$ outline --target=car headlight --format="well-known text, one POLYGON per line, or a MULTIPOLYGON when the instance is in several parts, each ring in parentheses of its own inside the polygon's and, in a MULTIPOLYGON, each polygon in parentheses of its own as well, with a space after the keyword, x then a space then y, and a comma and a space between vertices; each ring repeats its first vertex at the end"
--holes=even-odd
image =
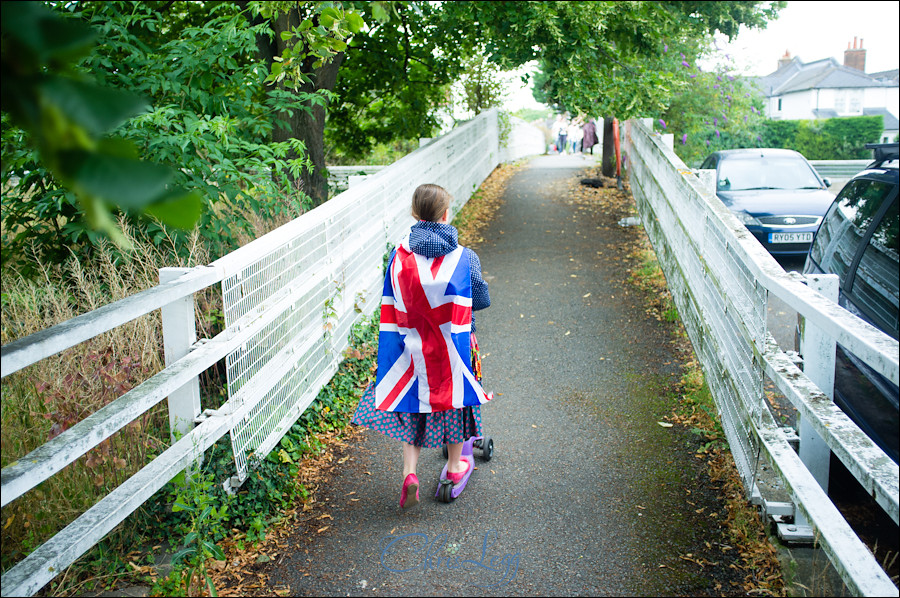
POLYGON ((737 218, 740 222, 746 226, 762 226, 761 222, 755 218, 745 211, 734 211, 733 213, 737 218))

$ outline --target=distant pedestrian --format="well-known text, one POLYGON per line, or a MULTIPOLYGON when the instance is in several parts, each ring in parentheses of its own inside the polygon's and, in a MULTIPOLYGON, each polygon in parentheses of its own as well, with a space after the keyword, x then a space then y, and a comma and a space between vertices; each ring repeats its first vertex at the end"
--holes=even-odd
POLYGON ((552 129, 553 135, 556 140, 556 145, 558 153, 562 154, 566 149, 568 124, 563 114, 559 114, 552 129))
POLYGON ((480 385, 473 311, 490 307, 490 298, 477 253, 458 244, 457 229, 449 224, 451 195, 439 185, 426 184, 418 187, 413 194, 412 215, 418 220, 391 256, 383 292, 376 381, 367 388, 351 422, 374 429, 402 443, 403 471, 400 506, 406 508, 419 503, 419 482, 416 469, 421 449, 448 447, 447 477, 455 484, 461 482, 471 464, 461 457, 463 444, 468 438, 481 435, 480 405, 491 399, 480 385))
POLYGON ((591 118, 583 127, 582 151, 589 150, 592 155, 593 153, 593 146, 598 143, 597 130, 595 119, 591 118))
POLYGON ((567 132, 567 138, 569 143, 571 144, 572 152, 574 154, 579 152, 583 134, 582 128, 579 120, 577 120, 568 125, 567 132))

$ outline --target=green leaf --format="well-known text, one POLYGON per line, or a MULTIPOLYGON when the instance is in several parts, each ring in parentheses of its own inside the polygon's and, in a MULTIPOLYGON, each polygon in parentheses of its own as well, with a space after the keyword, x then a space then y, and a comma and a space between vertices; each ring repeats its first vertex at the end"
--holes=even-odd
POLYGON ((142 209, 156 201, 165 194, 167 185, 174 179, 174 171, 164 166, 108 154, 95 154, 77 150, 60 153, 61 170, 78 191, 101 197, 113 204, 126 209, 142 209))
POLYGON ((178 512, 183 511, 194 512, 195 508, 178 501, 176 501, 172 508, 173 512, 178 512))
POLYGON ((46 64, 53 60, 60 61, 77 57, 86 53, 94 43, 97 35, 91 29, 75 19, 63 19, 39 2, 4 2, 0 22, 0 28, 5 36, 9 36, 29 51, 17 57, 21 60, 33 61, 39 64, 46 64))
POLYGON ((129 140, 118 138, 104 138, 99 141, 97 145, 97 149, 100 153, 136 160, 139 158, 137 146, 129 140))
POLYGON ((364 27, 365 23, 361 16, 356 13, 347 13, 347 23, 349 28, 352 33, 357 33, 364 27))
MULTIPOLYGON (((212 598, 217 598, 218 594, 211 578, 208 573, 204 574, 209 593, 212 598)), ((218 560, 223 560, 222 558, 218 560)))
POLYGON ((376 2, 371 5, 373 16, 374 18, 381 23, 387 22, 389 18, 387 11, 383 7, 380 2, 376 2))
POLYGON ((172 556, 172 563, 176 564, 188 556, 196 553, 197 551, 195 547, 189 547, 181 550, 176 553, 172 556))
POLYGON ((91 135, 100 136, 114 129, 131 117, 149 110, 151 105, 137 94, 60 77, 51 77, 39 86, 39 92, 44 100, 54 105, 66 116, 83 127, 91 135))
POLYGON ((209 555, 210 554, 215 560, 225 560, 225 555, 221 548, 217 545, 209 541, 203 541, 202 545, 209 555))

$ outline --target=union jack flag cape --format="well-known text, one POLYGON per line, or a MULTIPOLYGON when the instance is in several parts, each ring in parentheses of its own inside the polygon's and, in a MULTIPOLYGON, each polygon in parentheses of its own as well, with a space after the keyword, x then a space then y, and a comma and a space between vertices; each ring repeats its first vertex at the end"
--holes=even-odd
POLYGON ((458 246, 448 254, 433 258, 428 258, 410 251, 408 236, 396 250, 385 279, 381 310, 375 404, 378 410, 417 413, 429 413, 482 404, 490 399, 472 373, 470 341, 472 316, 472 296, 469 257, 464 247, 458 246))

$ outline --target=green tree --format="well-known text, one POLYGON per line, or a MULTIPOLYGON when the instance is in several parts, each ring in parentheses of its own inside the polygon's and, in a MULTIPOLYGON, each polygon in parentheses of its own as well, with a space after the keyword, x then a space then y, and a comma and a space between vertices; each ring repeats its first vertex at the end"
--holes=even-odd
POLYGON ((23 245, 27 240, 48 240, 75 229, 105 232, 123 247, 128 243, 114 222, 115 209, 146 212, 171 225, 191 229, 200 214, 199 196, 178 186, 174 169, 138 159, 138 147, 123 138, 110 135, 126 120, 148 111, 149 105, 141 95, 104 86, 76 67, 76 61, 91 52, 97 37, 91 29, 74 20, 62 18, 39 3, 3 3, 0 24, 2 44, 2 90, 3 208, 4 262, 9 256, 9 246, 23 245), (77 216, 82 216, 90 227, 78 227, 77 216))
POLYGON ((709 35, 718 31, 730 37, 736 36, 739 26, 760 27, 776 15, 785 2, 493 2, 489 3, 451 3, 451 9, 461 12, 470 11, 476 26, 485 32, 487 49, 500 65, 510 68, 538 59, 545 77, 542 82, 543 97, 572 113, 609 114, 621 119, 662 114, 680 80, 679 66, 682 61, 692 62, 704 49, 709 35), (679 52, 687 58, 675 60, 679 52))
MULTIPOLYGON (((275 126, 283 119, 309 113, 327 102, 326 93, 287 89, 284 80, 303 81, 304 50, 285 44, 274 73, 257 60, 258 39, 274 34, 267 20, 251 25, 252 8, 232 3, 152 2, 89 2, 54 6, 66 12, 55 20, 78 27, 80 21, 88 24, 96 46, 73 67, 74 76, 88 77, 125 97, 141 98, 142 113, 121 124, 114 132, 131 143, 142 157, 169 167, 173 186, 188 190, 207 207, 198 225, 217 255, 233 247, 241 231, 251 228, 243 213, 267 217, 299 214, 313 204, 304 193, 286 193, 302 173, 312 170, 303 141, 293 137, 278 138, 275 126)), ((46 261, 65 259, 72 248, 88 250, 97 239, 97 221, 79 204, 71 186, 53 170, 52 162, 25 147, 26 133, 7 116, 9 102, 4 95, 3 142, 3 260, 20 259, 34 243, 46 261)), ((351 27, 360 28, 361 18, 345 11, 339 24, 321 3, 307 3, 330 27, 284 31, 286 41, 300 35, 319 58, 309 61, 310 68, 322 66, 340 45, 351 27)), ((156 240, 174 234, 153 221, 143 229, 156 240)), ((104 115, 104 106, 92 95, 82 103, 104 115)), ((125 180, 125 191, 141 191, 133 176, 125 180)), ((107 192, 119 198, 122 190, 111 185, 107 192)), ((265 9, 274 11, 279 6, 266 4, 265 9)), ((4 65, 8 55, 4 36, 4 65)), ((35 46, 49 43, 38 39, 35 46)), ((74 114, 68 105, 65 114, 74 114)))
MULTIPOLYGON (((504 2, 476 3, 470 8, 477 27, 485 32, 487 49, 499 64, 509 69, 535 59, 539 61, 540 72, 535 79, 535 98, 554 107, 557 111, 623 119, 649 116, 660 118, 668 109, 674 97, 687 86, 684 73, 710 47, 711 33, 720 32, 731 38, 737 34, 740 26, 763 27, 784 6, 784 2, 673 2, 504 2)), ((450 9, 464 12, 466 3, 452 3, 450 9)))
MULTIPOLYGON (((98 36, 96 49, 80 63, 81 74, 92 74, 100 83, 146 97, 153 109, 127 121, 112 133, 136 143, 141 156, 173 168, 173 186, 200 193, 207 210, 199 225, 210 240, 226 245, 236 237, 232 220, 243 209, 263 214, 295 213, 326 201, 327 185, 324 159, 326 142, 346 153, 360 155, 377 143, 430 135, 437 126, 436 109, 446 102, 449 86, 461 76, 466 61, 484 48, 491 62, 507 70, 540 58, 547 79, 541 87, 550 103, 570 111, 626 117, 662 114, 679 83, 677 51, 691 57, 699 52, 701 38, 716 30, 732 35, 740 24, 759 26, 772 16, 782 3, 750 2, 701 3, 593 2, 171 2, 52 3, 53 10, 89 22, 98 36)), ((4 182, 27 180, 11 196, 27 205, 9 219, 21 242, 39 232, 46 241, 58 229, 56 246, 89 241, 96 236, 67 187, 23 153, 7 153, 7 147, 19 152, 23 136, 10 120, 3 119, 4 182)), ((149 235, 166 234, 160 226, 150 225, 149 235)))
POLYGON ((361 158, 369 153, 375 145, 432 136, 440 124, 436 115, 438 110, 447 104, 451 85, 462 76, 464 62, 476 53, 476 35, 466 22, 457 21, 455 13, 447 11, 448 3, 414 2, 395 2, 390 4, 390 10, 375 14, 379 4, 359 3, 368 21, 374 23, 364 35, 354 36, 344 57, 334 89, 336 100, 328 107, 326 141, 330 151, 348 157, 361 158))
POLYGON ((721 67, 715 72, 704 72, 692 66, 685 67, 685 83, 676 91, 668 108, 661 118, 656 121, 657 130, 675 135, 675 151, 688 166, 697 167, 708 154, 717 150, 748 147, 759 147, 763 145, 761 134, 764 121, 762 100, 755 92, 751 84, 745 78, 729 73, 726 67, 721 67))
POLYGON ((465 109, 477 115, 490 108, 502 106, 505 95, 505 85, 502 79, 502 74, 499 68, 491 63, 483 53, 479 53, 464 62, 464 70, 462 77, 463 104, 465 109))

